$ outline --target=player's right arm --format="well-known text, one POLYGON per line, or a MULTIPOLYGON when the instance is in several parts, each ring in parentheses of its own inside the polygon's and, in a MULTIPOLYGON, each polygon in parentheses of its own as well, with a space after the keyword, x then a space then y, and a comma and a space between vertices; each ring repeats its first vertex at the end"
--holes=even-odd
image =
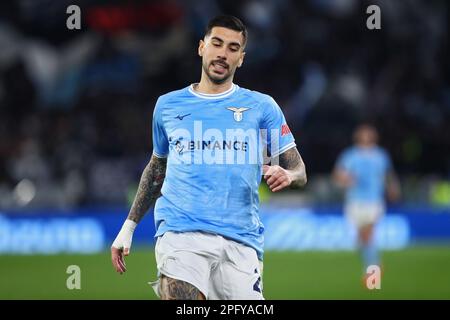
POLYGON ((345 151, 339 155, 332 173, 332 179, 334 183, 338 186, 342 188, 348 188, 352 186, 355 182, 350 170, 351 166, 352 159, 352 155, 350 151, 345 151))
POLYGON ((396 201, 400 200, 401 194, 401 189, 398 177, 393 169, 392 169, 390 170, 389 170, 386 176, 386 188, 388 200, 392 202, 396 202, 396 201))
POLYGON ((332 174, 332 178, 335 183, 339 186, 345 188, 347 188, 353 185, 354 181, 351 175, 348 171, 343 168, 339 166, 337 166, 334 170, 332 174))
POLYGON ((112 245, 111 250, 111 255, 112 263, 116 271, 122 274, 126 269, 123 257, 129 255, 133 233, 137 225, 160 195, 161 189, 165 176, 167 162, 167 158, 159 158, 153 154, 149 162, 145 168, 142 174, 137 192, 128 216, 115 240, 112 245))
POLYGON ((111 256, 113 265, 117 272, 122 274, 126 269, 123 257, 129 255, 133 233, 137 225, 149 209, 160 195, 161 190, 166 172, 167 160, 169 144, 162 117, 161 109, 164 105, 164 100, 160 97, 156 103, 153 114, 152 129, 153 151, 152 157, 143 171, 137 192, 128 216, 124 223, 111 248, 111 256))
POLYGON ((167 158, 160 158, 154 155, 153 154, 150 160, 143 172, 141 178, 138 189, 127 219, 136 223, 139 223, 150 207, 160 195, 161 188, 165 177, 167 158))

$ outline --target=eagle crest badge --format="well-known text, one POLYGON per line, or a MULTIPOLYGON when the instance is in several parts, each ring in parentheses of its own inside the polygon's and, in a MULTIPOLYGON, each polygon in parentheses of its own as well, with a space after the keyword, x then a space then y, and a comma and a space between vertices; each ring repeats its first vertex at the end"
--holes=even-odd
POLYGON ((242 121, 243 117, 243 112, 244 112, 250 109, 250 108, 243 107, 239 108, 233 107, 228 107, 227 109, 231 111, 233 111, 234 120, 238 122, 242 121))

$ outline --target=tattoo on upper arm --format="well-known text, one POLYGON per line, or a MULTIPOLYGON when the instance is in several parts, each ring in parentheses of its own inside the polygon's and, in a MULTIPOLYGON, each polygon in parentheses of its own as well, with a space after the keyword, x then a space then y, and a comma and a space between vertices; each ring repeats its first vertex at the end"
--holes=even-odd
POLYGON ((134 201, 129 214, 128 219, 138 223, 146 213, 150 207, 160 195, 161 188, 165 177, 166 168, 167 162, 167 158, 159 158, 153 155, 152 155, 151 159, 143 171, 139 185, 134 201))
POLYGON ((303 164, 303 162, 299 153, 296 147, 292 147, 283 153, 279 155, 279 162, 281 167, 285 169, 291 170, 297 168, 303 164))
POLYGON ((162 275, 160 282, 161 299, 166 300, 205 300, 205 298, 199 289, 189 283, 179 280, 178 280, 162 275))
POLYGON ((283 168, 287 170, 291 170, 296 178, 291 185, 293 187, 303 186, 307 180, 305 166, 303 161, 296 147, 293 147, 279 155, 279 165, 283 168))

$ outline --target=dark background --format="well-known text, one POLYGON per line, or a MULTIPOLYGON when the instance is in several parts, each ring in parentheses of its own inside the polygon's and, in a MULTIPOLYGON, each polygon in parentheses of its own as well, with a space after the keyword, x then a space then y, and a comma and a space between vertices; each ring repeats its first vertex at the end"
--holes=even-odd
POLYGON ((444 0, 425 1, 409 0, 360 1, 354 0, 266 1, 112 1, 20 0, 0 3, 0 208, 49 207, 64 208, 95 204, 125 204, 132 198, 141 173, 151 154, 151 123, 154 104, 159 95, 184 87, 200 79, 201 60, 197 55, 198 40, 202 38, 207 21, 216 14, 227 13, 240 17, 249 28, 249 40, 244 66, 236 72, 235 81, 240 86, 270 94, 282 108, 307 166, 310 183, 299 194, 305 202, 332 203, 338 199, 328 177, 339 153, 351 143, 351 132, 359 121, 371 121, 378 127, 382 144, 390 153, 402 183, 405 202, 450 206, 450 95, 448 2, 444 0), (68 30, 66 7, 76 3, 81 9, 81 30, 68 30), (376 3, 381 9, 381 30, 368 30, 366 7, 376 3))

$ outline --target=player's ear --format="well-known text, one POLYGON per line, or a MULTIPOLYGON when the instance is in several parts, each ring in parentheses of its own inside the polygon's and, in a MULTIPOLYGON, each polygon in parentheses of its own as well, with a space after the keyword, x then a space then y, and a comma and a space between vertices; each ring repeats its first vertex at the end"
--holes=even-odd
POLYGON ((200 40, 199 43, 198 51, 198 55, 202 57, 203 56, 203 52, 205 44, 206 43, 202 40, 200 40))
POLYGON ((243 63, 245 55, 245 52, 242 52, 241 56, 238 63, 238 67, 241 67, 243 63))

